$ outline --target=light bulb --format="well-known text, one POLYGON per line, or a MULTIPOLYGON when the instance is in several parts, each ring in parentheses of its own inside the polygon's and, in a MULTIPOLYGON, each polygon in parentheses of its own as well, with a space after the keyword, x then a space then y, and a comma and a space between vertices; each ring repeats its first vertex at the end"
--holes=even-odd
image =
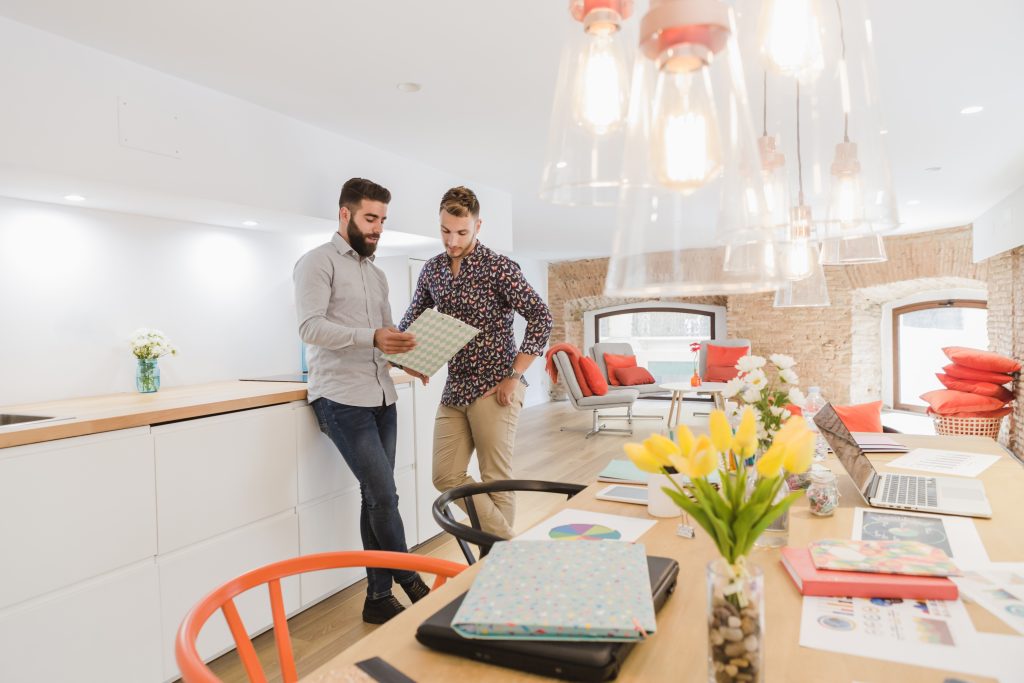
POLYGON ((838 224, 841 230, 850 230, 863 223, 865 219, 864 194, 860 173, 860 166, 857 156, 857 148, 855 143, 845 142, 837 145, 835 158, 831 166, 831 182, 828 218, 830 223, 838 224))
POLYGON ((625 48, 617 24, 604 22, 587 25, 585 45, 579 55, 573 85, 573 118, 576 123, 595 135, 604 135, 618 128, 625 120, 628 103, 628 79, 625 48))
POLYGON ((825 68, 820 26, 820 12, 817 0, 765 0, 760 14, 758 28, 758 40, 762 62, 766 68, 785 76, 796 78, 802 82, 813 81, 825 68))
POLYGON ((710 80, 706 66, 692 71, 677 71, 672 69, 670 63, 659 71, 656 84, 651 137, 652 156, 658 181, 668 187, 689 195, 722 173, 723 164, 710 80))
POLYGON ((788 210, 789 200, 785 172, 785 156, 778 149, 778 142, 775 136, 763 135, 758 140, 764 190, 766 214, 772 226, 778 226, 785 225, 788 221, 788 210))
POLYGON ((783 276, 789 280, 801 280, 811 275, 814 269, 818 264, 818 259, 813 242, 810 241, 811 231, 811 211, 809 206, 801 204, 792 208, 788 239, 784 249, 783 276))

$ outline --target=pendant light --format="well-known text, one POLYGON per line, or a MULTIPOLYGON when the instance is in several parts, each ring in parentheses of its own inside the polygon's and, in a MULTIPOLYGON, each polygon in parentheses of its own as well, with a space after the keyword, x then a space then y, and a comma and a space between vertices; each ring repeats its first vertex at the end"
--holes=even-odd
POLYGON ((540 195, 543 200, 562 205, 612 206, 617 204, 622 168, 622 154, 629 100, 630 49, 624 26, 632 11, 632 0, 570 0, 570 34, 565 42, 555 90, 546 160, 543 170, 540 195))
POLYGON ((818 250, 812 239, 812 209, 805 202, 801 145, 800 110, 800 85, 798 80, 796 86, 796 136, 798 187, 798 203, 790 209, 790 219, 783 248, 784 260, 782 268, 784 277, 791 281, 802 280, 810 276, 819 263, 818 250))
POLYGON ((782 283, 777 250, 768 222, 760 158, 751 123, 734 16, 730 7, 720 0, 654 0, 640 23, 640 51, 633 74, 618 225, 605 290, 609 296, 659 296, 770 291, 782 283))
POLYGON ((887 258, 883 237, 876 234, 856 235, 848 237, 833 237, 822 240, 821 261, 824 265, 850 265, 885 262, 887 258))
POLYGON ((811 275, 803 280, 787 282, 776 291, 773 307, 778 308, 801 307, 826 307, 830 305, 830 301, 827 283, 823 268, 820 263, 813 270, 811 275))
POLYGON ((758 22, 757 40, 760 50, 761 61, 765 69, 769 69, 779 74, 805 82, 813 81, 824 69, 825 63, 821 32, 821 18, 818 0, 764 0, 758 22))

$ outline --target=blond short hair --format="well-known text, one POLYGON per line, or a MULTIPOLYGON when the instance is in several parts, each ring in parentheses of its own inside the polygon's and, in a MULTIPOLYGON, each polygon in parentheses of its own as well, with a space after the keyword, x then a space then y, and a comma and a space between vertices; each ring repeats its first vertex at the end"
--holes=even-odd
POLYGON ((440 211, 449 213, 454 216, 461 217, 471 216, 474 218, 479 218, 480 207, 479 202, 474 192, 468 188, 463 186, 457 186, 446 191, 441 200, 440 205, 440 211))

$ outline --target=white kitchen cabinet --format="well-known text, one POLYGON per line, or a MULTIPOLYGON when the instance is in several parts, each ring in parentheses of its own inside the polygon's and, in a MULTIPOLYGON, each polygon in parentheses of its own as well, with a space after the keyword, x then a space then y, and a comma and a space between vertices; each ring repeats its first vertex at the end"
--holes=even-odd
MULTIPOLYGON (((326 552, 362 550, 360 530, 360 493, 358 488, 353 488, 341 494, 299 508, 299 548, 302 555, 326 552)), ((308 573, 301 576, 301 606, 306 607, 366 576, 362 568, 349 568, 308 573)))
POLYGON ((0 608, 94 577, 153 556, 157 552, 156 509, 152 443, 148 426, 131 429, 15 447, 0 450, 0 575, 0 608))
POLYGON ((415 466, 417 461, 416 425, 415 418, 414 391, 412 383, 404 383, 396 386, 397 400, 396 406, 397 414, 397 431, 395 471, 415 466))
POLYGON ((159 504, 158 517, 159 553, 163 554, 296 507, 296 445, 295 416, 291 405, 284 404, 152 427, 156 468, 156 487, 159 504))
POLYGON ((431 379, 426 387, 417 386, 414 393, 416 449, 417 453, 416 480, 417 535, 420 543, 425 542, 442 531, 433 519, 431 510, 432 504, 439 494, 432 482, 433 439, 434 423, 438 406, 447 377, 447 367, 442 367, 431 379))
POLYGON ((164 678, 161 668, 160 608, 156 565, 150 559, 105 575, 18 605, 0 612, 0 680, 10 683, 80 681, 87 683, 157 683, 164 678))
MULTIPOLYGON (((177 677, 178 671, 173 652, 174 637, 185 615, 203 596, 230 579, 266 564, 294 557, 299 554, 298 519, 294 510, 284 513, 192 546, 157 558, 159 572, 163 666, 163 680, 177 677)), ((250 635, 265 629, 273 622, 267 588, 247 592, 234 601, 250 635)), ((218 611, 208 621, 197 642, 199 653, 207 660, 235 646, 223 615, 218 611)), ((290 615, 300 607, 298 577, 282 580, 285 611, 290 615)))
POLYGON ((345 462, 333 442, 320 431, 314 411, 309 405, 295 404, 297 436, 298 504, 304 504, 355 486, 359 483, 345 462))

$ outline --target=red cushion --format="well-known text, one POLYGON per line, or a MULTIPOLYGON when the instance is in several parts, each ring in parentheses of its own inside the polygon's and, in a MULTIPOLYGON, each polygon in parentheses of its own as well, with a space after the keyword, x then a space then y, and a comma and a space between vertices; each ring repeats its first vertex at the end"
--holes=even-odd
POLYGON ((941 415, 955 415, 965 412, 984 412, 998 410, 1004 407, 1005 402, 998 399, 967 392, 946 389, 927 392, 919 397, 930 405, 932 412, 941 415))
POLYGON ((588 397, 594 395, 592 390, 580 366, 580 361, 582 356, 568 354, 574 375, 580 387, 583 397, 588 397))
POLYGON ((993 352, 963 347, 952 346, 944 348, 943 351, 949 359, 958 365, 974 369, 997 373, 1011 374, 1021 370, 1021 363, 1011 358, 993 352))
POLYGON ((960 365, 955 363, 945 365, 943 369, 945 373, 955 378, 979 381, 1000 385, 1011 382, 1013 379, 1010 375, 975 369, 960 365))
MULTIPOLYGON (((996 410, 990 411, 957 413, 954 417, 969 417, 992 418, 1000 418, 1012 413, 1012 408, 1007 407, 996 410)), ((938 414, 928 409, 928 414, 933 415, 938 414)))
POLYGON ((706 366, 710 372, 711 366, 723 366, 735 369, 736 363, 744 356, 748 355, 749 351, 749 346, 742 346, 736 347, 715 345, 709 342, 707 345, 706 366))
POLYGON ((608 394, 608 384, 601 372, 595 361, 588 357, 581 357, 579 364, 580 373, 583 376, 593 395, 602 396, 608 394))
POLYGON ((785 407, 786 410, 789 410, 792 415, 801 416, 803 415, 803 409, 795 404, 787 404, 785 407))
POLYGON ((1013 394, 1010 390, 1003 386, 990 383, 971 380, 964 380, 940 373, 936 373, 936 376, 945 387, 949 389, 987 396, 1007 402, 1013 399, 1013 394))
POLYGON ((616 378, 614 370, 619 368, 636 367, 637 364, 635 355, 624 355, 605 353, 603 355, 608 373, 608 378, 613 386, 621 386, 620 382, 616 378))
POLYGON ((712 365, 708 364, 705 375, 702 379, 709 382, 725 382, 734 378, 739 374, 739 370, 735 366, 719 365, 712 365))
POLYGON ((614 370, 614 374, 621 386, 631 386, 651 384, 655 383, 655 379, 646 368, 638 367, 629 367, 625 368, 618 368, 614 370))
POLYGON ((883 432, 881 417, 882 400, 868 403, 845 406, 833 405, 834 409, 848 430, 852 432, 873 432, 878 433, 883 432))

